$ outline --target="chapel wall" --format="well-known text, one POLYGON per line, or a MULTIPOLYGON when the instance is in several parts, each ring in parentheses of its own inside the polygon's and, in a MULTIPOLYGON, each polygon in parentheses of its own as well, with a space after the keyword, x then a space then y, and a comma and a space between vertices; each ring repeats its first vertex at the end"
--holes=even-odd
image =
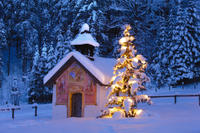
POLYGON ((56 81, 56 105, 67 105, 69 102, 69 94, 72 93, 82 93, 84 96, 84 104, 87 105, 95 105, 97 104, 96 99, 97 99, 96 96, 97 91, 96 87, 96 83, 94 79, 76 62, 75 62, 71 64, 56 81))

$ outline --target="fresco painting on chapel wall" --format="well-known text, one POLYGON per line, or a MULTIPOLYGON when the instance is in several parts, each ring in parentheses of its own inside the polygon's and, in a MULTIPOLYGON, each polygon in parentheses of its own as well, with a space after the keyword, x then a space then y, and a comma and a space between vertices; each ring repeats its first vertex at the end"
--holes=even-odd
POLYGON ((96 105, 96 83, 92 77, 77 63, 75 62, 69 67, 68 67, 56 81, 56 104, 59 105, 67 105, 68 103, 68 97, 70 92, 76 93, 82 92, 84 95, 84 101, 85 105, 96 105))

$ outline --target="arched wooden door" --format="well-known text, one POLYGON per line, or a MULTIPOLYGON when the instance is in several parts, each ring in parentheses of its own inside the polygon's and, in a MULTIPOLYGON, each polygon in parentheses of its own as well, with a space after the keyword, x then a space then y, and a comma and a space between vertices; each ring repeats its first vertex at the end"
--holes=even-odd
POLYGON ((82 111, 82 94, 80 93, 74 93, 76 94, 72 94, 71 105, 71 117, 81 117, 82 111))

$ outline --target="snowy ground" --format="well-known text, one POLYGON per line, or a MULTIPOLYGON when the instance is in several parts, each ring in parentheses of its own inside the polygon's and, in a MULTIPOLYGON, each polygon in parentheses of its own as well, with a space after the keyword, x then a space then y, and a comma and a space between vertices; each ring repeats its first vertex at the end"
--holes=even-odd
POLYGON ((0 133, 56 133, 93 133, 129 133, 133 132, 138 133, 194 133, 200 133, 200 107, 198 104, 198 98, 177 98, 177 104, 173 104, 173 98, 159 99, 153 99, 154 104, 150 106, 142 104, 141 106, 144 110, 144 113, 139 118, 129 119, 107 119, 85 118, 71 118, 56 120, 51 119, 51 104, 43 105, 39 105, 38 116, 36 119, 34 116, 34 111, 30 105, 23 105, 21 110, 16 112, 15 116, 16 116, 15 120, 11 120, 11 112, 0 112, 0 133))

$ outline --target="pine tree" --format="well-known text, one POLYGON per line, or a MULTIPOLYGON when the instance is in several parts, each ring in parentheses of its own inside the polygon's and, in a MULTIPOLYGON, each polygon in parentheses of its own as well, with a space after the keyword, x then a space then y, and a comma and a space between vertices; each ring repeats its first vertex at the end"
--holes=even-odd
POLYGON ((29 97, 28 99, 29 103, 33 103, 37 101, 38 100, 37 97, 39 95, 36 91, 37 88, 38 90, 39 84, 38 86, 39 82, 38 83, 40 74, 38 67, 39 59, 40 58, 38 46, 36 44, 35 52, 33 60, 33 64, 32 69, 30 75, 29 87, 28 92, 28 97, 29 97))
MULTIPOLYGON (((111 55, 112 53, 113 47, 111 43, 110 45, 110 41, 108 37, 108 30, 104 30, 109 28, 108 22, 109 22, 105 14, 107 14, 106 12, 108 9, 109 4, 107 2, 111 3, 111 1, 109 0, 100 1, 94 0, 81 0, 77 2, 76 0, 73 0, 69 2, 68 3, 63 9, 65 16, 70 16, 71 19, 67 19, 66 17, 62 17, 62 21, 66 20, 64 25, 66 28, 66 25, 70 25, 70 27, 67 27, 67 32, 70 31, 70 34, 66 34, 71 36, 71 40, 78 34, 79 30, 83 23, 86 23, 90 25, 91 29, 91 33, 98 41, 98 42, 103 45, 100 45, 100 51, 98 48, 98 52, 101 56, 105 56, 109 54, 111 55)), ((66 35, 65 38, 67 37, 66 35)))
POLYGON ((44 42, 41 52, 40 60, 38 66, 39 64, 39 68, 41 75, 42 78, 46 73, 47 75, 48 70, 46 69, 47 67, 46 63, 47 65, 47 55, 48 57, 47 50, 47 45, 45 41, 44 42))
MULTIPOLYGON (((77 25, 80 26, 84 23, 88 23, 87 24, 91 25, 91 32, 94 33, 96 32, 93 32, 94 28, 95 26, 96 28, 96 21, 98 16, 97 11, 98 7, 97 9, 97 1, 95 0, 82 0, 77 3, 77 7, 76 8, 78 12, 77 13, 72 24, 73 29, 74 28, 78 28, 77 25)), ((75 29, 77 30, 79 29, 75 29)))
POLYGON ((44 42, 42 50, 40 56, 38 50, 36 50, 33 62, 33 66, 31 74, 30 86, 29 93, 29 101, 30 103, 35 102, 42 103, 46 103, 51 101, 52 89, 47 87, 43 85, 43 79, 46 74, 47 74, 48 70, 47 53, 47 46, 45 42, 44 42))
POLYGON ((6 34, 6 30, 5 25, 3 19, 0 19, 0 89, 1 87, 1 86, 3 78, 3 54, 2 53, 4 48, 6 48, 7 44, 6 34))
POLYGON ((55 51, 55 54, 56 62, 58 62, 63 58, 65 50, 64 52, 64 39, 61 33, 57 36, 57 43, 55 51))
POLYGON ((40 74, 39 82, 38 86, 39 84, 40 88, 39 93, 40 93, 39 100, 41 102, 49 102, 51 101, 52 89, 48 87, 43 85, 43 80, 44 76, 48 73, 48 65, 47 67, 48 63, 47 46, 45 42, 44 40, 44 42, 41 55, 40 58, 38 66, 40 74))
POLYGON ((48 54, 47 59, 47 65, 46 63, 47 67, 47 70, 50 71, 56 64, 55 54, 54 49, 52 43, 49 47, 47 54, 48 54))
POLYGON ((117 41, 121 35, 121 25, 123 25, 127 23, 126 15, 128 10, 121 5, 123 5, 119 0, 113 1, 109 0, 105 0, 100 4, 101 6, 99 10, 101 10, 102 14, 100 15, 98 15, 100 20, 102 21, 98 21, 101 25, 99 26, 101 31, 96 34, 98 34, 102 35, 102 39, 101 40, 100 38, 100 43, 104 45, 100 45, 99 50, 100 57, 101 56, 114 57, 118 57, 119 55, 119 51, 118 49, 120 48, 117 41), (111 8, 106 8, 109 7, 111 8), (102 43, 101 41, 102 40, 102 43))
POLYGON ((193 67, 194 77, 195 79, 199 77, 200 77, 200 57, 200 47, 199 42, 200 44, 200 37, 199 39, 200 33, 200 15, 198 11, 199 9, 197 5, 198 5, 197 1, 192 0, 188 0, 187 2, 188 6, 186 8, 186 17, 187 17, 186 21, 187 25, 186 26, 188 31, 187 32, 188 39, 187 42, 188 43, 191 45, 190 49, 192 53, 192 57, 194 66, 193 67))
POLYGON ((37 45, 38 45, 38 33, 36 29, 32 27, 32 25, 29 21, 25 20, 25 21, 20 22, 15 26, 14 30, 16 31, 17 37, 17 48, 16 46, 18 56, 21 56, 22 60, 22 69, 25 74, 29 69, 27 68, 31 67, 27 65, 30 64, 27 62, 32 61, 32 56, 34 53, 34 46, 37 45))
POLYGON ((0 49, 5 48, 7 45, 6 33, 6 29, 5 24, 3 20, 4 19, 0 19, 0 49))
POLYGON ((156 43, 157 45, 155 49, 155 53, 153 55, 153 60, 151 64, 149 70, 150 68, 151 75, 153 79, 156 83, 156 84, 159 88, 166 82, 164 76, 165 78, 164 74, 165 76, 167 72, 166 65, 166 59, 165 55, 168 53, 167 48, 168 44, 167 23, 166 17, 163 16, 165 15, 162 15, 159 20, 160 26, 158 30, 158 35, 156 39, 156 43))
POLYGON ((191 45, 192 44, 188 43, 189 37, 187 33, 188 30, 186 26, 186 21, 185 10, 181 7, 181 3, 179 3, 176 8, 176 14, 174 20, 174 21, 170 26, 169 33, 171 40, 169 43, 168 49, 169 49, 168 59, 169 65, 168 67, 169 71, 169 76, 165 78, 167 78, 170 84, 176 84, 179 82, 184 82, 185 79, 189 79, 193 78, 192 65, 193 64, 192 60, 192 55, 190 49, 191 45))
POLYGON ((58 63, 64 56, 65 55, 71 50, 71 47, 69 45, 69 41, 65 41, 63 35, 61 33, 60 31, 60 33, 57 37, 57 43, 56 47, 55 52, 56 63, 58 63))
POLYGON ((152 55, 152 51, 155 45, 156 32, 158 27, 158 14, 156 14, 157 6, 157 5, 150 0, 119 0, 118 4, 122 11, 119 15, 123 14, 122 18, 119 17, 119 19, 122 19, 122 22, 129 23, 132 25, 133 25, 134 30, 134 34, 137 39, 135 40, 135 44, 139 53, 143 53, 144 56, 149 60, 150 60, 152 55))
MULTIPOLYGON (((2 18, 1 20, 0 18, 0 90, 1 88, 0 92, 1 94, 0 95, 0 99, 3 98, 3 92, 1 90, 3 89, 1 89, 3 78, 3 56, 2 51, 3 53, 3 47, 4 49, 7 44, 6 35, 5 25, 2 18)), ((0 1, 0 9, 2 4, 0 1)))
POLYGON ((129 26, 127 26, 124 32, 124 37, 119 40, 119 42, 121 45, 121 54, 120 58, 117 59, 117 63, 114 67, 114 73, 113 71, 114 76, 112 78, 110 82, 110 92, 108 96, 108 102, 106 105, 108 108, 108 110, 104 111, 102 116, 100 117, 112 117, 116 112, 120 113, 121 118, 122 117, 135 117, 135 116, 142 111, 137 109, 137 104, 140 102, 146 102, 151 103, 150 98, 146 95, 138 95, 137 93, 140 91, 146 90, 144 83, 149 80, 145 73, 144 73, 147 66, 145 59, 142 55, 137 55, 136 52, 135 47, 132 42, 134 39, 134 37, 130 35, 129 30, 132 28, 129 26))
POLYGON ((92 23, 92 30, 91 28, 92 33, 98 42, 101 44, 99 48, 98 49, 97 54, 100 56, 105 56, 105 55, 109 56, 109 54, 107 53, 113 53, 108 51, 113 51, 113 47, 111 43, 110 45, 109 35, 108 31, 109 27, 108 23, 109 21, 106 14, 107 10, 108 10, 107 5, 109 5, 110 1, 109 0, 105 0, 103 1, 96 1, 96 6, 94 6, 93 10, 96 14, 95 18, 92 23))
POLYGON ((1 88, 3 77, 3 64, 2 57, 0 57, 0 88, 1 88))
POLYGON ((96 22, 96 19, 97 15, 96 17, 97 13, 96 15, 97 9, 97 4, 96 0, 85 0, 80 2, 82 3, 80 4, 81 6, 80 5, 79 10, 74 22, 76 22, 76 20, 80 20, 78 21, 86 19, 85 22, 89 24, 92 25, 96 22))
POLYGON ((187 10, 183 10, 183 6, 182 3, 178 3, 175 8, 173 8, 170 10, 168 19, 164 21, 160 24, 163 28, 161 32, 160 30, 159 32, 161 36, 158 36, 158 38, 157 42, 159 42, 157 51, 159 51, 153 56, 155 57, 153 62, 151 66, 153 69, 152 73, 154 73, 153 77, 157 83, 158 87, 165 84, 172 85, 180 84, 181 82, 185 82, 186 80, 191 79, 195 77, 195 74, 193 70, 194 68, 194 55, 195 51, 197 56, 198 50, 197 45, 194 44, 198 42, 193 36, 198 34, 191 33, 189 26, 193 25, 188 23, 188 17, 187 10), (162 26, 162 25, 163 22, 166 24, 162 26))

